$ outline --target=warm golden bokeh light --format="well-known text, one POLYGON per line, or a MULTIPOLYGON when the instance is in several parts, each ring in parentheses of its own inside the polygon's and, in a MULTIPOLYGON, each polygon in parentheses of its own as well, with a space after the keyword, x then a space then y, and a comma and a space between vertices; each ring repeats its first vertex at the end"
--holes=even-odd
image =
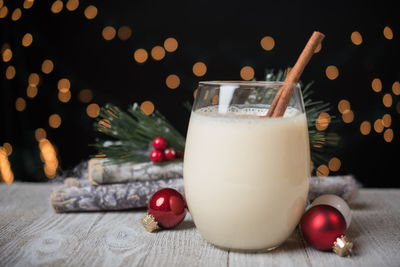
POLYGON ((275 41, 274 41, 273 37, 269 36, 266 36, 262 38, 260 42, 261 46, 264 50, 269 51, 273 49, 275 45, 275 41))
POLYGON ((371 131, 371 123, 368 121, 363 121, 360 126, 360 130, 361 134, 366 135, 368 135, 371 131))
POLYGON ((335 157, 330 160, 328 165, 330 170, 333 171, 337 171, 339 170, 341 166, 341 162, 339 158, 335 157))
POLYGON ((14 175, 12 171, 10 163, 8 159, 7 152, 5 148, 0 146, 0 177, 3 182, 7 184, 11 184, 14 180, 14 175))
POLYGON ((79 0, 68 0, 68 2, 66 4, 66 9, 70 11, 73 11, 77 9, 79 5, 79 0))
POLYGON ((240 75, 243 80, 250 80, 254 78, 255 73, 253 68, 249 66, 244 66, 240 71, 240 75))
POLYGON ((148 58, 148 54, 146 50, 142 48, 137 49, 134 53, 134 58, 137 63, 144 63, 148 58))
POLYGON ((33 0, 25 0, 23 4, 23 8, 25 9, 29 9, 33 6, 34 2, 33 0))
POLYGON ((5 72, 6 79, 10 80, 14 78, 16 74, 16 70, 14 66, 11 65, 7 67, 6 70, 6 74, 5 72))
POLYGON ((354 112, 351 110, 347 110, 343 112, 342 116, 342 120, 346 123, 351 123, 354 119, 354 112))
POLYGON ((31 45, 33 41, 33 36, 29 33, 27 33, 23 36, 22 41, 22 45, 25 47, 27 47, 31 45))
POLYGON ((87 107, 86 112, 89 117, 94 118, 98 117, 98 116, 100 112, 100 108, 98 104, 94 103, 87 105, 87 107))
POLYGON ((331 120, 329 113, 323 112, 321 113, 320 113, 317 120, 315 125, 316 129, 320 131, 324 130, 328 127, 331 120))
POLYGON ((63 78, 59 80, 57 86, 59 91, 64 92, 66 92, 70 90, 71 84, 69 80, 70 79, 65 78, 63 78))
POLYGON ((383 97, 382 101, 385 107, 389 107, 388 108, 392 106, 392 102, 393 102, 392 96, 388 93, 389 94, 385 94, 383 97))
POLYGON ((400 84, 397 80, 396 82, 394 82, 392 86, 392 90, 395 95, 400 95, 400 84))
POLYGON ((45 60, 44 60, 42 64, 41 69, 43 73, 48 74, 52 72, 54 68, 54 64, 51 60, 47 59, 45 60))
POLYGON ((153 113, 155 108, 153 103, 150 101, 143 101, 145 102, 141 103, 140 108, 143 113, 147 115, 149 115, 153 113))
POLYGON ((58 166, 58 161, 55 149, 54 147, 49 140, 48 140, 44 138, 39 141, 39 147, 41 152, 40 157, 41 159, 44 163, 44 172, 47 178, 53 178, 55 177, 58 166))
POLYGON ((70 101, 71 97, 71 93, 69 90, 65 92, 61 91, 58 92, 58 98, 60 102, 66 103, 70 101))
POLYGON ((175 89, 179 87, 180 83, 180 79, 177 75, 173 74, 172 74, 168 76, 167 76, 166 80, 166 84, 168 88, 173 89, 175 89))
POLYGON ((163 47, 159 46, 154 46, 156 47, 153 47, 151 51, 151 55, 153 59, 158 61, 164 58, 165 56, 165 51, 163 47))
POLYGON ((12 153, 13 149, 11 144, 7 142, 4 142, 3 144, 3 148, 5 149, 7 156, 10 156, 12 153))
POLYGON ((84 16, 89 20, 93 19, 97 16, 98 12, 97 8, 93 5, 89 5, 85 10, 84 12, 84 16))
POLYGON ((132 32, 130 27, 125 25, 126 26, 121 26, 118 30, 118 36, 120 40, 127 40, 131 37, 132 33, 132 32))
POLYGON ((29 98, 33 98, 37 96, 36 95, 38 94, 38 88, 36 86, 32 85, 28 85, 27 90, 26 88, 26 93, 29 98))
POLYGON ((382 120, 383 126, 387 128, 391 126, 392 120, 392 118, 390 114, 385 114, 384 116, 383 114, 382 120))
POLYGON ((83 103, 87 103, 91 102, 92 98, 93 98, 93 94, 91 90, 89 89, 84 89, 79 92, 78 97, 79 101, 83 103))
POLYGON ((4 4, 4 0, 0 0, 0 8, 2 8, 4 4))
POLYGON ((107 26, 103 29, 102 34, 103 38, 108 41, 114 39, 114 38, 116 35, 116 31, 114 27, 111 26, 107 26))
POLYGON ((329 175, 329 168, 324 164, 323 164, 319 166, 316 171, 316 175, 321 178, 325 177, 329 175))
POLYGON ((20 19, 22 14, 22 12, 20 8, 16 8, 13 12, 11 16, 11 19, 14 21, 16 21, 20 19))
POLYGON ((15 106, 16 110, 20 112, 24 111, 26 108, 26 103, 25 99, 21 98, 23 97, 19 97, 16 99, 15 106))
POLYGON ((384 129, 384 127, 383 123, 381 119, 377 119, 374 123, 374 129, 377 133, 381 133, 384 129))
POLYGON ((346 110, 350 110, 351 107, 350 102, 344 99, 343 99, 339 101, 338 105, 338 109, 340 113, 344 113, 346 110))
POLYGON ((380 79, 378 78, 374 78, 371 83, 371 85, 372 89, 376 92, 380 92, 382 89, 382 83, 380 79))
POLYGON ((333 65, 331 65, 327 67, 325 73, 327 78, 331 80, 335 80, 339 76, 339 72, 337 67, 333 65))
POLYGON ((8 10, 7 6, 2 6, 0 9, 0 18, 5 18, 8 14, 8 10))
POLYGON ((49 126, 52 128, 59 128, 61 124, 62 121, 60 116, 57 114, 52 114, 49 118, 49 126))
POLYGON ((388 26, 386 26, 383 31, 383 34, 385 38, 389 40, 393 39, 393 33, 392 29, 388 26))
POLYGON ((173 52, 177 50, 178 46, 178 42, 175 38, 171 37, 167 38, 164 42, 164 46, 165 50, 169 52, 173 52))
POLYGON ((198 92, 198 89, 195 89, 193 93, 193 97, 195 100, 198 92))
POLYGON ((390 129, 386 129, 383 135, 384 135, 384 140, 387 142, 392 142, 394 135, 393 130, 389 128, 390 129))
POLYGON ((41 140, 46 138, 47 136, 47 135, 46 131, 42 128, 39 128, 35 130, 35 139, 39 142, 41 140))
POLYGON ((205 63, 201 62, 197 62, 193 65, 192 69, 193 73, 198 77, 201 77, 205 75, 207 71, 207 65, 206 67, 205 63))
POLYGON ((363 41, 361 34, 357 31, 354 31, 351 35, 351 39, 352 43, 356 45, 360 45, 363 41))
POLYGON ((55 14, 56 14, 62 11, 63 7, 63 2, 61 0, 58 0, 54 1, 51 7, 51 11, 55 14))
POLYGON ((2 53, 2 58, 4 62, 8 62, 12 59, 13 55, 12 50, 9 48, 5 48, 2 53))
POLYGON ((40 80, 40 78, 38 74, 36 73, 31 73, 28 78, 28 81, 29 85, 33 86, 37 86, 39 84, 40 80))

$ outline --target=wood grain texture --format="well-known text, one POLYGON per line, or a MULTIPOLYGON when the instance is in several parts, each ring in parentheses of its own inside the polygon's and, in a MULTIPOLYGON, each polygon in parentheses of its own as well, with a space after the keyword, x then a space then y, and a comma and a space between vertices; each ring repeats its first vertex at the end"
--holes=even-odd
POLYGON ((49 204, 49 194, 55 185, 45 184, 16 183, 11 185, 0 185, 0 266, 400 266, 400 189, 362 189, 351 204, 353 218, 347 234, 355 243, 355 255, 349 258, 342 258, 330 252, 320 252, 308 246, 302 239, 297 229, 286 242, 273 251, 262 253, 243 253, 218 249, 205 241, 195 227, 189 214, 181 225, 172 230, 147 233, 139 223, 146 210, 137 210, 122 212, 100 212, 56 214, 49 204))

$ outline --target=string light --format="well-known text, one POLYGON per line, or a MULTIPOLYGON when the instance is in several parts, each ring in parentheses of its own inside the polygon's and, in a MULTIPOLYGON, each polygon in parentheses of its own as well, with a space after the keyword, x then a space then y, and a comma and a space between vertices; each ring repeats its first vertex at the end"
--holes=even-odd
POLYGON ((4 62, 8 62, 12 59, 13 55, 13 53, 11 49, 9 48, 5 48, 2 53, 2 58, 4 62))
POLYGON ((377 119, 374 123, 374 129, 377 133, 381 133, 382 132, 384 128, 383 123, 381 119, 377 119))
POLYGON ((55 128, 55 129, 60 127, 62 121, 60 116, 57 114, 52 114, 49 118, 49 125, 51 128, 55 128))
POLYGON ((97 8, 93 5, 89 5, 84 11, 84 15, 88 20, 92 20, 93 19, 97 16, 98 12, 97 8))
POLYGON ((153 47, 151 51, 151 55, 153 59, 158 61, 164 58, 165 56, 165 51, 163 47, 159 46, 154 46, 156 47, 153 47))
POLYGON ((392 101, 393 103, 392 97, 389 93, 387 95, 386 93, 383 97, 382 101, 384 105, 384 106, 388 108, 392 106, 392 101))
POLYGON ((244 66, 240 71, 240 75, 243 80, 250 80, 254 78, 255 73, 253 68, 249 66, 244 66))
POLYGON ((29 9, 33 6, 34 2, 33 0, 25 0, 23 4, 23 8, 25 9, 29 9))
POLYGON ((371 83, 371 85, 372 89, 376 92, 380 92, 382 89, 382 83, 380 79, 378 78, 374 78, 371 83))
POLYGON ((100 108, 98 104, 94 103, 87 105, 87 107, 86 112, 89 117, 94 118, 98 117, 98 116, 100 112, 100 108))
POLYGON ((45 59, 47 60, 44 60, 42 64, 41 69, 43 73, 48 74, 52 72, 54 68, 54 63, 49 59, 45 59))
POLYGON ((24 111, 26 107, 26 103, 25 99, 21 98, 23 97, 19 97, 16 99, 15 106, 16 110, 20 112, 24 111))
POLYGON ((177 75, 173 74, 172 74, 168 76, 167 76, 166 80, 166 84, 168 88, 173 89, 175 89, 179 87, 180 83, 180 79, 177 75))
POLYGON ((323 178, 329 175, 329 168, 324 164, 321 165, 317 168, 316 173, 319 178, 323 178))
POLYGON ((340 113, 344 113, 346 110, 350 110, 351 106, 350 107, 350 102, 344 99, 343 99, 339 101, 338 105, 338 109, 340 113))
POLYGON ((150 101, 144 101, 140 106, 141 111, 145 114, 148 115, 152 114, 153 113, 155 109, 154 104, 150 101))
POLYGON ((12 21, 16 21, 20 19, 22 14, 22 12, 20 8, 16 8, 13 12, 11 16, 12 21))
POLYGON ((167 38, 164 42, 164 46, 165 50, 169 52, 173 52, 177 50, 178 46, 178 42, 175 38, 171 37, 167 38))
POLYGON ((66 103, 70 101, 71 97, 71 93, 68 89, 68 91, 59 91, 58 94, 58 98, 60 102, 66 103))
POLYGON ((368 121, 363 121, 360 126, 360 131, 362 135, 368 135, 371 131, 371 123, 368 121))
POLYGON ((110 26, 107 26, 103 29, 102 34, 103 38, 108 41, 113 40, 116 35, 116 31, 114 27, 110 26))
POLYGON ((53 3, 51 7, 51 11, 55 14, 56 14, 62 11, 63 7, 63 2, 61 0, 57 0, 54 2, 53 3))
POLYGON ((5 149, 7 157, 8 155, 9 157, 12 153, 13 149, 11 144, 7 142, 4 142, 3 145, 4 150, 5 149))
POLYGON ((327 78, 331 80, 335 80, 339 76, 339 72, 337 67, 333 65, 331 65, 327 67, 325 73, 327 78))
POLYGON ((35 139, 39 142, 41 140, 46 138, 47 136, 47 135, 46 131, 42 128, 39 128, 35 130, 35 139))
POLYGON ((14 66, 11 65, 7 67, 6 70, 6 74, 5 72, 6 79, 10 80, 14 78, 16 74, 16 70, 14 66))
POLYGON ((391 40, 393 39, 393 33, 392 29, 388 26, 386 26, 383 31, 383 34, 386 39, 391 40))
POLYGON ((387 128, 391 126, 392 120, 391 115, 389 114, 385 114, 382 118, 382 122, 383 126, 387 128))
POLYGON ((342 120, 346 123, 351 123, 354 119, 354 112, 351 110, 347 110, 343 112, 342 116, 342 120))
POLYGON ((196 75, 197 77, 201 77, 205 75, 207 71, 207 65, 206 67, 205 63, 201 62, 196 62, 193 66, 192 70, 195 76, 196 75))
POLYGON ((42 160, 44 163, 44 167, 43 167, 46 177, 51 179, 55 177, 58 166, 58 162, 56 152, 53 145, 51 144, 49 140, 48 140, 44 138, 39 141, 39 147, 41 152, 40 156, 42 160))
POLYGON ((360 45, 363 41, 361 34, 357 31, 354 31, 351 35, 351 39, 352 43, 356 45, 360 45))
POLYGON ((389 128, 390 129, 386 129, 383 135, 384 135, 384 140, 389 143, 390 142, 392 142, 394 136, 393 131, 393 130, 389 128))
POLYGON ((122 40, 128 40, 131 36, 132 32, 129 26, 121 26, 118 30, 118 37, 122 40))
POLYGON ((72 11, 76 10, 78 8, 79 4, 79 0, 68 0, 68 3, 67 1, 66 6, 67 10, 72 11))
POLYGON ((331 159, 328 164, 330 170, 333 171, 337 171, 339 170, 341 166, 341 162, 339 158, 335 157, 331 159))
POLYGON ((22 45, 25 47, 27 47, 31 45, 33 41, 33 36, 29 33, 27 33, 23 36, 22 41, 22 45))
POLYGON ((148 54, 146 50, 141 48, 137 49, 134 53, 134 58, 137 63, 144 63, 148 58, 148 54))
POLYGON ((260 42, 261 46, 264 50, 269 51, 273 49, 275 45, 275 42, 273 37, 269 36, 266 36, 262 38, 260 42))
POLYGON ((63 78, 58 81, 58 90, 65 93, 66 92, 70 90, 71 83, 70 83, 69 79, 65 78, 63 78))
POLYGON ((34 86, 36 87, 39 83, 40 82, 40 78, 38 74, 36 73, 31 73, 28 78, 28 81, 29 85, 34 86))
POLYGON ((93 94, 91 90, 89 89, 84 89, 79 92, 78 97, 79 101, 83 103, 87 103, 91 102, 92 98, 93 98, 93 94))
POLYGON ((36 96, 38 92, 38 90, 36 86, 32 85, 28 85, 26 92, 26 93, 29 98, 33 98, 36 97, 36 96))
POLYGON ((14 175, 12 171, 10 163, 8 159, 7 153, 5 148, 1 147, 0 148, 0 175, 4 183, 5 182, 7 184, 11 184, 14 180, 14 175))
POLYGON ((392 90, 395 95, 400 95, 400 83, 397 81, 395 81, 392 86, 392 90))
POLYGON ((331 119, 329 114, 325 112, 321 112, 323 113, 320 113, 317 120, 315 125, 316 129, 320 131, 324 130, 328 127, 331 120, 331 119))
POLYGON ((8 14, 8 10, 7 6, 4 6, 0 8, 0 18, 5 18, 8 14))

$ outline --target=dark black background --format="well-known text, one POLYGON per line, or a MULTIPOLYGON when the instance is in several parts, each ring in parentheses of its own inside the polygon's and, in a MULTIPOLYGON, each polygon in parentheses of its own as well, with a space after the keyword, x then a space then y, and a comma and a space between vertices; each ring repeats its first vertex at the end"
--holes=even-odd
POLYGON ((314 56, 302 77, 303 82, 315 81, 313 99, 331 102, 333 109, 332 115, 340 116, 336 104, 342 99, 349 100, 356 117, 352 123, 346 125, 343 121, 329 126, 328 131, 336 131, 342 138, 334 155, 342 160, 342 168, 335 174, 352 174, 367 187, 400 187, 397 170, 399 160, 399 114, 395 109, 400 97, 391 92, 393 82, 400 79, 399 33, 400 29, 394 2, 314 1, 81 1, 77 10, 70 12, 64 7, 60 13, 54 14, 49 10, 53 1, 36 1, 31 9, 22 9, 22 1, 5 0, 10 12, 19 6, 22 10, 22 18, 15 22, 10 20, 10 14, 0 21, 0 44, 9 43, 14 55, 9 63, 1 62, 0 141, 12 143, 14 151, 10 157, 11 165, 17 179, 31 181, 44 180, 34 130, 42 126, 47 132, 48 138, 55 144, 62 169, 68 169, 95 153, 87 145, 94 142, 92 120, 86 114, 86 105, 78 101, 77 94, 81 89, 90 88, 94 93, 94 102, 100 105, 110 102, 125 107, 134 102, 152 101, 155 105, 181 132, 185 133, 189 116, 182 104, 185 100, 192 101, 193 92, 199 80, 239 80, 241 67, 248 65, 255 69, 257 81, 264 79, 265 68, 283 69, 292 65, 312 32, 318 30, 326 34, 322 50, 314 56), (151 48, 164 42, 167 37, 175 37, 179 43, 178 51, 167 54, 163 60, 155 61, 150 58, 143 64, 136 63, 132 56, 136 49, 143 48, 150 52, 151 48), (384 141, 383 134, 372 131, 368 136, 361 135, 359 128, 362 121, 367 120, 372 123, 386 113, 391 114, 394 139, 389 143, 384 141), (25 91, 29 74, 33 72, 39 73, 42 61, 48 58, 54 62, 55 68, 51 74, 42 76, 38 97, 27 99, 25 91), (132 38, 123 42, 117 37, 110 41, 104 40, 101 34, 103 28, 110 25, 118 29, 123 24, 132 28, 132 38), (67 103, 60 103, 57 98, 57 80, 65 77, 71 80, 72 100, 67 103), (199 60, 206 63, 208 70, 205 76, 199 78, 192 74, 192 65, 199 60), (179 75, 181 82, 180 87, 174 90, 166 88, 165 79, 170 74, 179 75), (276 40, 274 50, 266 51, 261 48, 260 39, 268 34, 276 40), (53 129, 48 126, 48 116, 57 112, 63 119, 61 128, 53 129), (98 7, 98 16, 92 20, 87 20, 82 13, 90 3, 98 7), (325 69, 330 64, 339 68, 339 77, 332 81, 326 78, 325 69), (23 97, 28 100, 25 112, 17 112, 14 106, 16 97, 23 97), (4 74, 6 67, 11 64, 17 68, 17 76, 12 80, 6 80, 4 74), (30 47, 21 47, 21 39, 26 32, 30 32, 35 39, 30 47), (358 47, 351 42, 350 36, 353 31, 360 31, 364 42, 358 47), (371 89, 371 80, 377 77, 382 80, 383 90, 378 94, 371 89), (393 106, 387 109, 382 102, 384 93, 391 93, 393 98, 393 106), (395 37, 390 41, 383 37, 384 26, 390 26, 395 37))

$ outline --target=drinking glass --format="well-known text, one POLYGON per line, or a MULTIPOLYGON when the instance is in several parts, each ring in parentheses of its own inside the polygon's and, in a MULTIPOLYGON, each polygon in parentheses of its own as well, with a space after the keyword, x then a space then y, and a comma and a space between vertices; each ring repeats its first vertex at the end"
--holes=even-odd
POLYGON ((191 114, 186 141, 184 165, 184 184, 186 200, 194 222, 202 236, 211 243, 222 248, 241 250, 269 250, 275 248, 288 238, 298 223, 304 210, 308 194, 310 174, 310 155, 307 123, 301 91, 299 85, 281 82, 255 82, 218 81, 199 83, 191 114), (293 95, 283 117, 274 118, 265 116, 277 92, 282 86, 293 87, 293 95))

